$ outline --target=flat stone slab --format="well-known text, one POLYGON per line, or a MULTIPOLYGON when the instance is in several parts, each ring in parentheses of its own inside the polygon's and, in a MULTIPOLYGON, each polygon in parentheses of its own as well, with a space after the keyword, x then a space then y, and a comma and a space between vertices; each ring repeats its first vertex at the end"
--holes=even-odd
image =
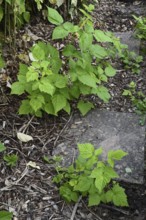
POLYGON ((119 175, 122 180, 124 180, 135 183, 143 183, 144 177, 144 160, 145 138, 145 127, 139 125, 139 118, 136 114, 132 113, 126 113, 112 112, 104 110, 93 110, 84 117, 77 115, 73 116, 72 120, 62 135, 64 137, 64 141, 57 146, 53 152, 53 155, 63 155, 63 165, 67 166, 71 164, 74 160, 78 153, 77 148, 77 143, 91 143, 97 148, 101 146, 103 147, 103 159, 105 159, 107 154, 109 150, 120 149, 125 151, 129 154, 121 160, 116 162, 116 168, 119 175))

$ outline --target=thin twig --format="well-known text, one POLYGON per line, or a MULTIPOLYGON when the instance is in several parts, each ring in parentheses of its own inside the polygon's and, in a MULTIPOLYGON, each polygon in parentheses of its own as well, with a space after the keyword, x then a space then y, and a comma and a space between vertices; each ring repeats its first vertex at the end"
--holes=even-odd
POLYGON ((82 196, 80 196, 77 202, 74 207, 70 220, 74 220, 75 215, 80 201, 82 198, 82 196))
POLYGON ((57 136, 57 137, 54 142, 54 147, 55 147, 59 138, 64 131, 71 120, 73 114, 71 114, 69 119, 63 128, 57 136))
POLYGON ((96 214, 88 208, 84 202, 83 200, 82 202, 87 210, 91 213, 99 220, 104 220, 101 218, 96 214))

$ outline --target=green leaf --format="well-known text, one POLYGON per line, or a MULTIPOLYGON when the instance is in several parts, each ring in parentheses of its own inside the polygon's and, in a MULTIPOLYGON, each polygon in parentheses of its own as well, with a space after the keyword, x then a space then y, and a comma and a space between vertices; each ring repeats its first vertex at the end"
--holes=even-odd
POLYGON ((71 202, 71 195, 72 191, 68 185, 67 184, 65 185, 64 183, 64 185, 60 187, 59 191, 61 196, 68 202, 71 202))
POLYGON ((122 95, 127 96, 131 96, 132 94, 130 90, 124 90, 124 93, 123 91, 122 95))
POLYGON ((55 92, 55 88, 49 81, 49 80, 45 77, 41 79, 39 83, 39 88, 41 92, 44 92, 51 95, 51 97, 54 93, 55 92))
POLYGON ((66 35, 67 37, 69 33, 65 28, 64 30, 63 26, 60 26, 56 27, 53 31, 52 38, 53 40, 58 39, 62 39, 66 37, 66 35))
POLYGON ((119 176, 114 170, 112 167, 106 166, 105 165, 104 172, 104 176, 108 179, 110 180, 114 178, 118 178, 119 176))
POLYGON ((127 197, 125 193, 125 191, 121 186, 120 188, 119 184, 115 184, 112 189, 113 195, 113 201, 114 205, 119 206, 126 206, 127 208, 128 204, 127 197))
POLYGON ((69 115, 71 111, 71 108, 69 102, 67 102, 65 107, 63 108, 69 115))
POLYGON ((69 44, 63 49, 63 55, 66 56, 79 57, 80 57, 79 53, 75 47, 73 45, 69 44))
POLYGON ((85 32, 83 32, 79 39, 79 44, 81 51, 86 51, 90 48, 92 44, 93 38, 92 34, 89 34, 85 32))
POLYGON ((108 202, 112 202, 113 198, 113 191, 112 190, 108 190, 105 194, 106 200, 108 202))
POLYGON ((18 77, 20 75, 24 75, 25 76, 28 71, 28 66, 24 64, 20 63, 19 66, 19 70, 18 75, 19 73, 18 77))
POLYGON ((49 114, 55 115, 55 113, 53 105, 51 101, 49 101, 46 103, 45 104, 44 110, 49 114))
POLYGON ((77 202, 79 197, 77 192, 73 192, 72 190, 71 195, 71 200, 75 202, 77 202))
POLYGON ((57 10, 53 9, 54 8, 47 7, 48 9, 48 19, 50 23, 57 25, 59 25, 63 23, 63 19, 61 15, 59 14, 57 10))
POLYGON ((70 22, 66 22, 63 24, 63 28, 69 32, 72 32, 70 33, 74 32, 74 25, 70 22))
POLYGON ((38 72, 31 68, 30 68, 28 72, 26 74, 26 78, 27 82, 29 82, 33 81, 38 80, 39 74, 38 76, 38 72))
POLYGON ((93 94, 99 95, 97 96, 105 102, 108 102, 110 98, 110 95, 107 88, 103 86, 98 86, 97 88, 92 90, 93 94))
POLYGON ((64 77, 66 76, 58 75, 55 77, 55 85, 56 87, 62 89, 60 88, 65 88, 67 83, 67 78, 64 77))
POLYGON ((77 191, 84 192, 88 191, 90 187, 93 182, 93 180, 88 178, 87 176, 83 177, 85 176, 80 176, 82 177, 79 177, 77 185, 74 186, 74 191, 77 191))
POLYGON ((87 75, 88 74, 84 75, 78 76, 79 81, 88 86, 95 88, 97 88, 96 81, 96 79, 92 76, 88 75, 90 74, 87 75))
POLYGON ((95 156, 97 156, 101 155, 103 151, 102 147, 101 147, 95 150, 95 156))
POLYGON ((32 106, 32 109, 36 112, 41 108, 44 103, 45 105, 44 97, 41 95, 33 95, 35 96, 31 96, 30 103, 29 101, 31 108, 32 106))
POLYGON ((4 146, 5 145, 0 142, 0 152, 2 152, 6 150, 6 147, 4 146))
POLYGON ((20 95, 24 93, 25 88, 25 84, 18 82, 14 82, 11 87, 11 94, 15 94, 20 95))
POLYGON ((94 56, 101 59, 101 58, 105 58, 107 55, 107 54, 106 50, 102 47, 98 45, 91 45, 90 49, 90 53, 94 56))
POLYGON ((93 107, 94 109, 94 105, 93 104, 89 102, 85 102, 81 100, 80 102, 79 100, 77 107, 80 111, 83 116, 87 114, 93 107))
POLYGON ((89 208, 90 206, 99 205, 101 200, 100 201, 100 197, 99 194, 95 193, 93 194, 89 194, 88 204, 89 208))
POLYGON ((12 220, 13 217, 13 213, 6 211, 0 211, 0 220, 12 220))
POLYGON ((100 30, 95 30, 94 34, 95 33, 94 35, 95 39, 99 42, 113 42, 112 38, 111 38, 107 35, 105 35, 107 34, 100 30))
POLYGON ((32 49, 32 53, 34 58, 37 60, 44 60, 45 58, 45 52, 42 47, 38 44, 36 44, 32 49))
POLYGON ((30 12, 26 11, 23 13, 24 20, 28 23, 30 20, 30 12))
POLYGON ((108 152, 108 162, 111 167, 115 166, 114 165, 114 160, 120 160, 125 156, 128 154, 122 150, 118 149, 120 150, 116 150, 114 151, 112 150, 108 152))
POLYGON ((116 71, 110 64, 109 66, 105 68, 105 74, 110 77, 115 76, 116 72, 116 71))
POLYGON ((21 105, 19 109, 19 113, 20 115, 24 115, 27 114, 32 113, 32 107, 30 105, 29 100, 23 100, 21 105))
POLYGON ((57 96, 57 94, 53 96, 52 99, 53 107, 54 105, 55 114, 57 114, 57 112, 64 108, 66 105, 66 99, 63 95, 59 94, 57 96))
POLYGON ((80 153, 80 156, 85 159, 87 159, 93 156, 94 150, 94 146, 93 145, 89 143, 84 143, 86 144, 78 144, 78 148, 80 153))
POLYGON ((91 93, 91 88, 86 85, 82 84, 79 86, 80 92, 84 95, 92 94, 91 93))

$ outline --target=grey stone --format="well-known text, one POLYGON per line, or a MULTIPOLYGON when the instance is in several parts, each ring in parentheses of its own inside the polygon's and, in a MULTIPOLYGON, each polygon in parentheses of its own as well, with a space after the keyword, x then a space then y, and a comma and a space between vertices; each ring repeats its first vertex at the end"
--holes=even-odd
POLYGON ((129 31, 125 32, 115 32, 114 35, 119 38, 120 38, 121 42, 122 43, 128 45, 128 49, 131 51, 136 52, 134 53, 139 54, 140 50, 140 45, 141 41, 137 38, 135 36, 133 32, 132 31, 129 31))
POLYGON ((145 136, 145 127, 139 125, 139 117, 133 113, 129 113, 111 112, 104 110, 92 110, 87 116, 83 117, 77 115, 73 117, 72 122, 68 126, 62 135, 65 139, 65 141, 59 144, 55 149, 53 153, 55 155, 63 155, 63 165, 67 166, 71 164, 74 160, 78 154, 77 147, 77 143, 91 143, 97 148, 101 146, 103 147, 103 160, 105 159, 109 150, 121 149, 127 152, 129 154, 121 160, 116 162, 116 168, 119 174, 121 179, 131 182, 136 183, 143 183, 144 165, 144 158, 145 136))

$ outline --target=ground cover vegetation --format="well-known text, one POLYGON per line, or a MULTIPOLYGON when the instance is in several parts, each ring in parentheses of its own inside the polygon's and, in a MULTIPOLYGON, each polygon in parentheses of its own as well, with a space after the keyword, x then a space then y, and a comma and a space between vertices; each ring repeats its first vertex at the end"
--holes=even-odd
MULTIPOLYGON (((61 42, 68 37, 69 43, 59 50, 49 43, 39 41, 30 48, 29 54, 30 60, 28 64, 20 63, 19 67, 18 80, 12 84, 11 93, 20 96, 25 97, 19 109, 19 114, 30 114, 41 117, 44 112, 57 116, 60 111, 63 110, 70 114, 72 106, 72 101, 76 102, 77 107, 83 115, 93 108, 95 104, 87 100, 88 95, 95 95, 105 102, 109 102, 110 94, 104 83, 108 83, 108 78, 116 76, 116 69, 112 64, 112 59, 120 59, 124 64, 126 68, 131 69, 133 73, 138 74, 142 57, 128 51, 127 47, 121 44, 119 39, 115 38, 112 33, 94 29, 93 21, 91 13, 94 8, 92 5, 86 6, 85 4, 84 9, 79 9, 83 16, 78 25, 71 22, 65 22, 63 17, 55 10, 47 6, 45 12, 49 22, 55 25, 52 35, 52 40, 61 42)), ((122 187, 115 180, 118 176, 114 169, 114 160, 121 160, 126 154, 123 150, 116 151, 109 151, 107 161, 102 161, 98 158, 102 152, 102 148, 96 149, 90 144, 78 144, 79 155, 74 164, 67 168, 63 168, 57 164, 55 167, 57 174, 53 180, 59 187, 60 195, 68 202, 72 201, 77 202, 81 195, 88 196, 88 205, 91 206, 110 202, 117 206, 128 206, 127 197, 122 187)), ((5 17, 6 11, 12 10, 13 22, 13 26, 16 28, 24 22, 29 22, 31 9, 27 11, 29 3, 22 1, 0 1, 0 21, 5 22, 9 27, 11 18, 5 17)), ((138 112, 145 114, 146 108, 145 95, 141 92, 136 93, 136 84, 131 82, 128 89, 123 92, 123 95, 130 96, 133 104, 136 108, 138 112)), ((15 154, 6 154, 6 148, 3 143, 0 143, 0 151, 7 166, 12 169, 18 163, 19 157, 15 154)), ((137 26, 137 32, 140 37, 145 36, 145 27, 144 20, 140 20, 137 26)), ((5 211, 0 211, 0 219, 8 220, 12 220, 12 213, 5 211)), ((44 1, 35 1, 37 10, 42 10, 44 1)), ((6 65, 0 53, 0 69, 6 65)), ((11 28, 6 29, 4 28, 9 37, 11 36, 11 28)), ((14 44, 15 46, 15 36, 12 36, 14 44)), ((46 158, 43 159, 47 162, 46 158)))

